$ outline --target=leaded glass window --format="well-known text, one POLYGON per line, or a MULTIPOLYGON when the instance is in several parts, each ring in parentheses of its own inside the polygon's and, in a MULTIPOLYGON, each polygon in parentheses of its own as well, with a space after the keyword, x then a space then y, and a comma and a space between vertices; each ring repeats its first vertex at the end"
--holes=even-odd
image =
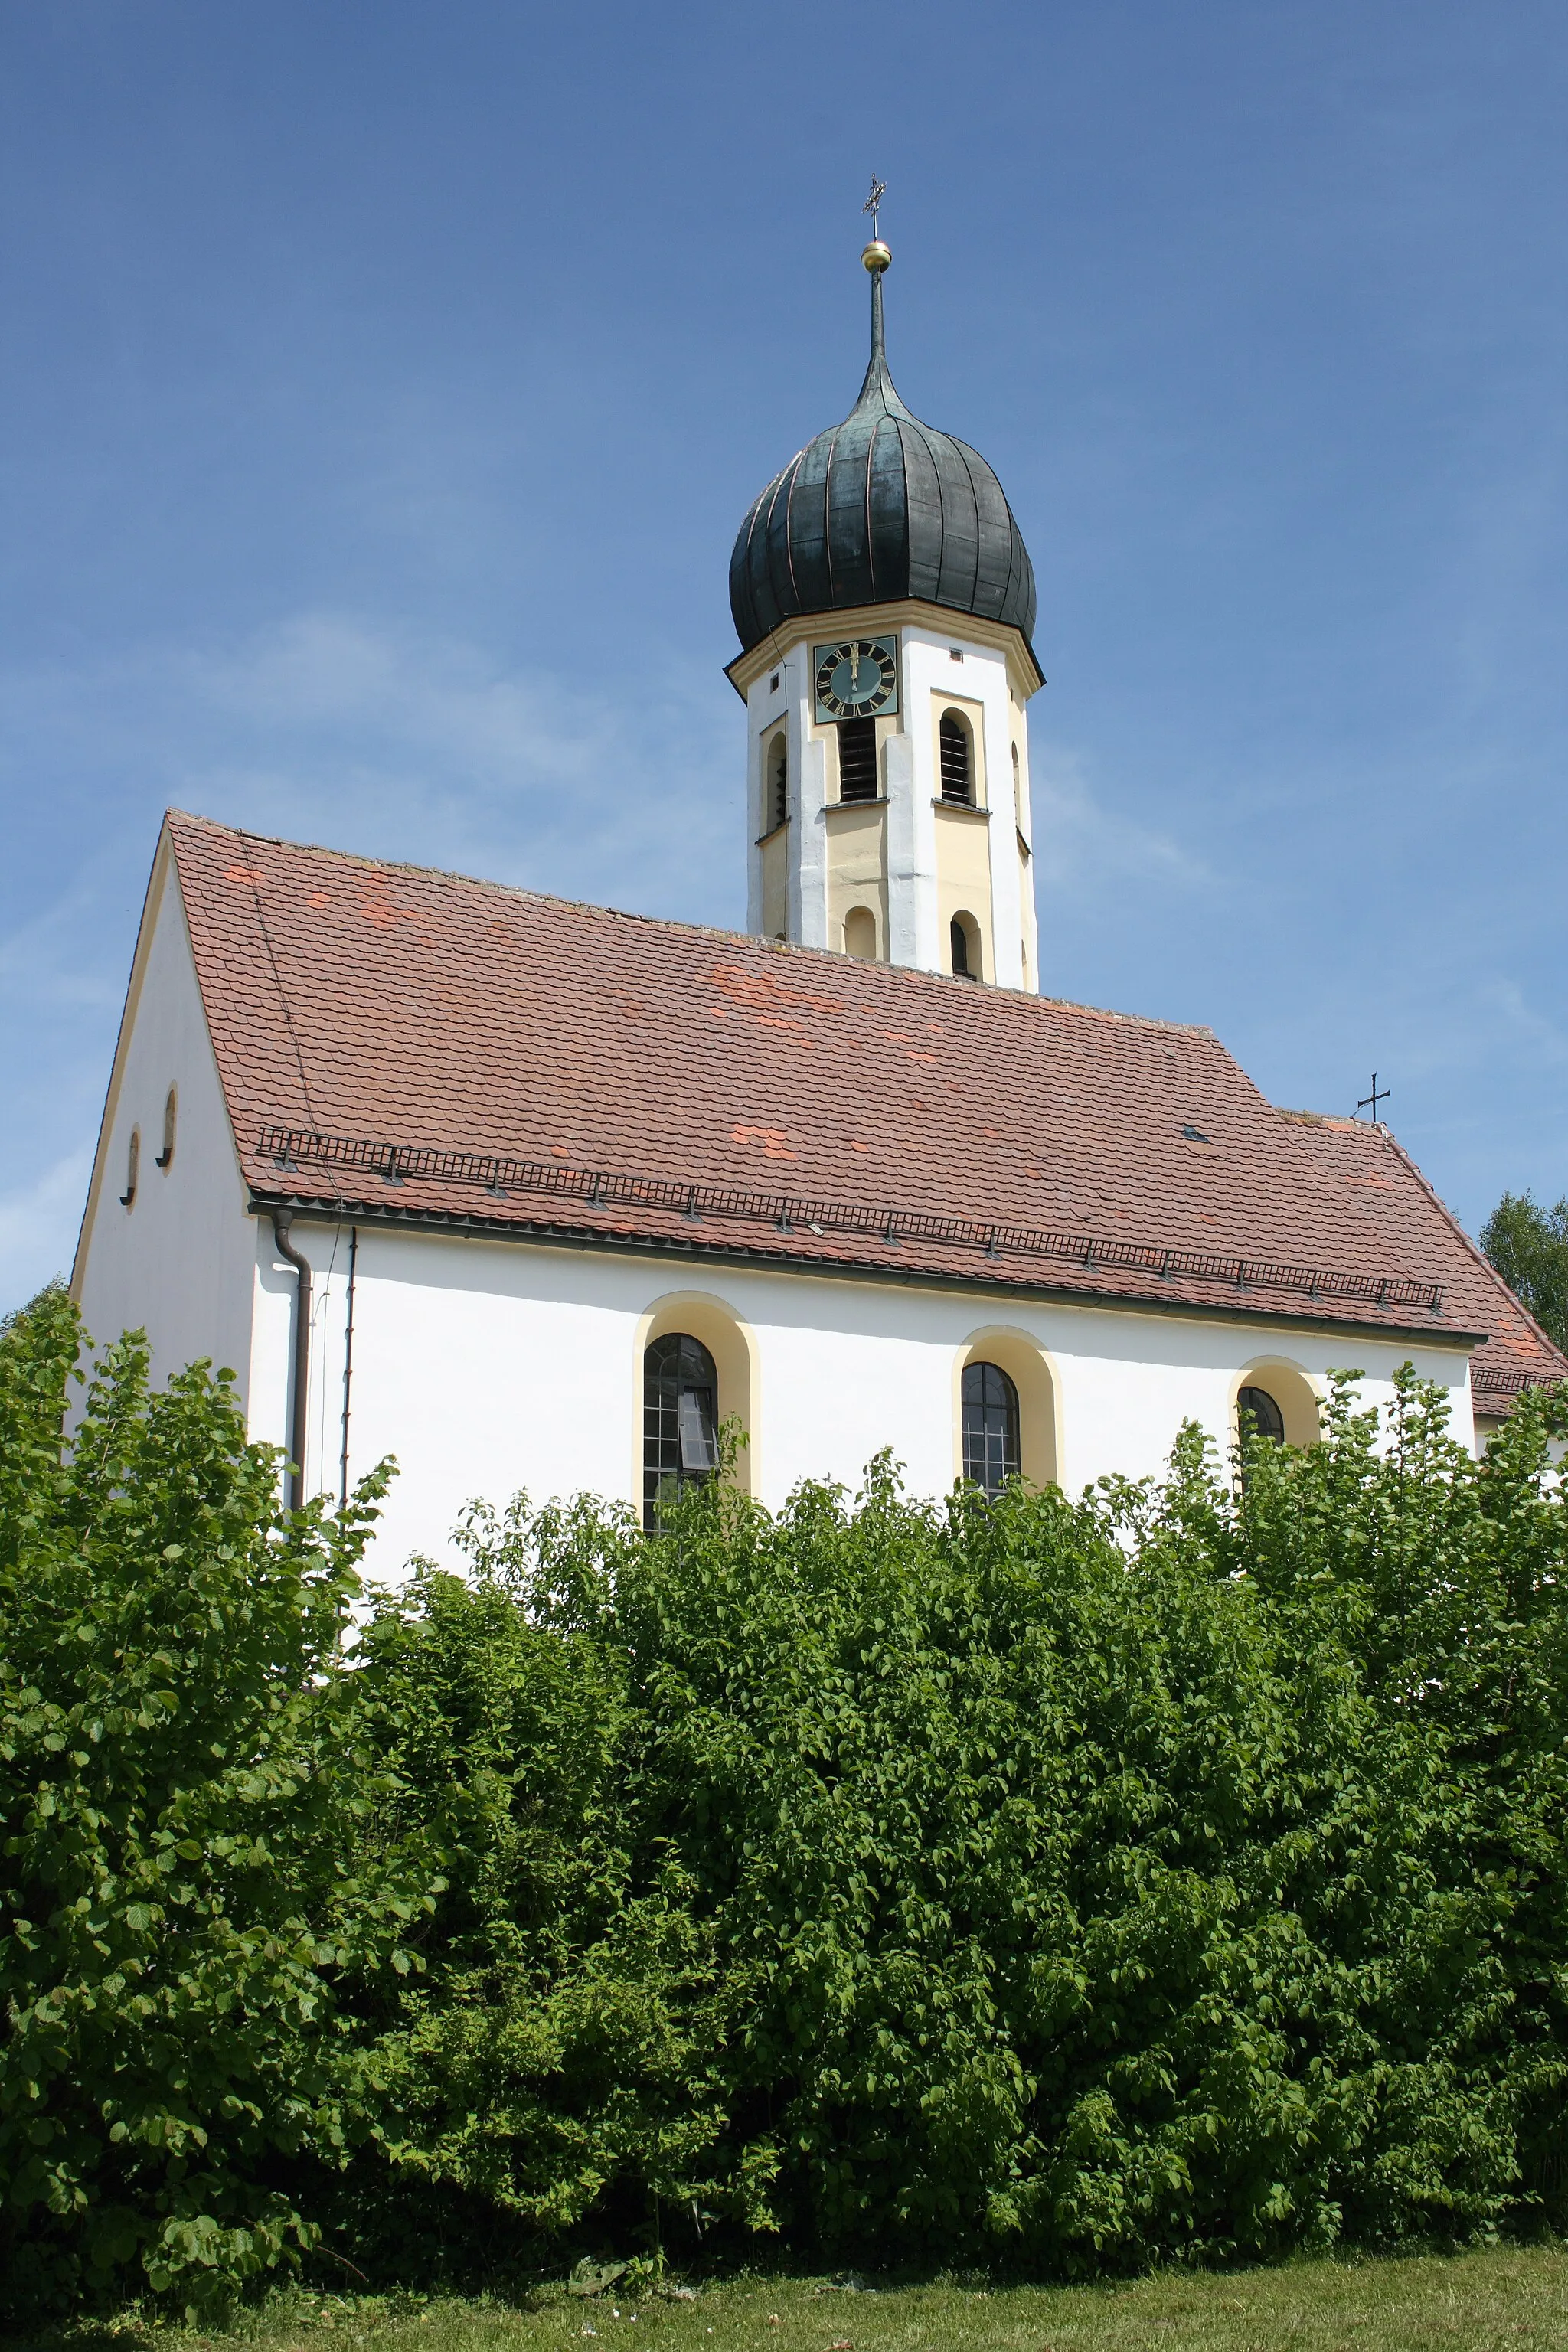
POLYGON ((1275 1398, 1263 1388, 1249 1385, 1241 1387, 1237 1397, 1238 1417, 1243 1435, 1249 1433, 1283 1444, 1285 1434, 1283 1414, 1275 1398))
POLYGON ((964 1477, 994 1496, 1007 1478, 1019 1475, 1020 1462, 1018 1395, 1013 1381, 1001 1368, 987 1361, 967 1365, 962 1375, 962 1416, 964 1477))
POLYGON ((718 1468, 717 1372, 708 1349, 688 1334, 670 1334, 653 1342, 645 1354, 643 1520, 650 1532, 660 1527, 661 1506, 692 1482, 708 1480, 718 1468))

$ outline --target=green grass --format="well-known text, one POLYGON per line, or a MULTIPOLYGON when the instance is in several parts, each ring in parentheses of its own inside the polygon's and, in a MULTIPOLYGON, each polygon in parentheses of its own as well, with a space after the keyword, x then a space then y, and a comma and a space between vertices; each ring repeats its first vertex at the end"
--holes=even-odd
POLYGON ((487 2302, 277 2295, 225 2335, 149 2328, 132 2322, 53 2340, 90 2352, 646 2352, 651 2339, 661 2352, 1417 2352, 1568 2347, 1568 2247, 1543 2246, 1383 2260, 1306 2262, 1223 2275, 1171 2272, 1127 2284, 1070 2287, 982 2286, 946 2283, 899 2286, 759 2277, 705 2286, 689 2302, 650 2294, 620 2301, 613 2289, 592 2300, 557 2289, 536 2294, 523 2309, 487 2302))

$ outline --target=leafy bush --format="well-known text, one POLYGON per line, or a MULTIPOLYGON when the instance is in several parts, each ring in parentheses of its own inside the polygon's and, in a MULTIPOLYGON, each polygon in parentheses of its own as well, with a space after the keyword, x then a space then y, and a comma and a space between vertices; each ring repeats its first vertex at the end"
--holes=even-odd
POLYGON ((369 2016, 382 1970, 408 1970, 407 1929, 435 1901, 435 1872, 417 1835, 399 1848, 374 1834, 385 1772, 355 1748, 341 1650, 376 1484, 337 1518, 319 1509, 282 1521, 273 1450, 248 1444, 231 1390, 199 1365, 148 1396, 145 1349, 131 1339, 110 1352, 89 1389, 72 1445, 61 1448, 62 1414, 79 1341, 74 1311, 56 1292, 0 1335, 0 1982, 8 2029, 0 2058, 0 2275, 12 2307, 81 2298, 141 2281, 195 2305, 309 2244, 313 2230, 286 2193, 289 2163, 304 2153, 339 2163, 366 2129, 367 2039, 340 1999, 348 1984, 369 2016))
POLYGON ((1552 2217, 1567 2106, 1568 1507, 1550 1457, 1568 1406, 1531 1396, 1479 1465, 1447 1439, 1440 1398, 1407 1377, 1385 1432, 1340 1386, 1321 1446, 1300 1454, 1254 1440, 1238 1488, 1186 1431, 1163 1486, 911 1502, 882 1461, 857 1499, 808 1485, 774 1517, 720 1486, 689 1493, 654 1539, 609 1506, 469 1514, 467 1580, 419 1564, 405 1590, 368 1597, 350 1657, 342 1640, 365 1512, 277 1519, 270 1455, 244 1446, 229 1399, 197 1372, 149 1401, 124 1353, 62 1465, 53 1434, 73 1332, 58 1307, 7 1347, 6 1406, 31 1445, 4 1504, 6 1642, 6 1900, 13 2040, 0 2078, 13 2210, 64 2261, 142 2246, 153 2279, 237 2276, 328 2225, 335 2246, 378 2278, 479 2278, 590 2250, 691 2254, 704 2236, 814 2256, 983 2260, 1072 2272, 1484 2231, 1552 2217), (136 1698, 132 1763, 100 1763, 101 1686, 136 1698))
POLYGON ((402 2111, 419 2124, 399 2161, 538 2230, 602 2218, 665 2232, 706 2214, 834 2252, 1003 2257, 1070 2268, 1489 2229, 1541 2208, 1563 2122, 1567 1516, 1547 1455, 1563 1408, 1534 1400, 1479 1465, 1447 1439, 1440 1398, 1405 1381, 1385 1452, 1342 1386, 1322 1446, 1302 1455, 1257 1444, 1237 1500, 1188 1431, 1165 1486, 911 1504, 879 1464, 858 1503, 807 1486, 777 1518, 716 1490, 689 1500, 665 1539, 589 1507, 471 1523, 474 1585, 431 1574, 379 1614, 364 1668, 388 1727, 423 1716, 422 1751, 387 1750, 405 1787, 457 1782, 470 1795, 454 1938, 395 2036, 402 2111))

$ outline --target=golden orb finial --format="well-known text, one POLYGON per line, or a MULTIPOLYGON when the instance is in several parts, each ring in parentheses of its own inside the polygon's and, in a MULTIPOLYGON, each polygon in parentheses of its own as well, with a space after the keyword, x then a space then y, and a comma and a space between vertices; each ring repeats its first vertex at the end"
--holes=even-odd
POLYGON ((861 257, 864 268, 873 275, 885 271, 889 266, 891 258, 890 248, 878 236, 865 246, 861 257))

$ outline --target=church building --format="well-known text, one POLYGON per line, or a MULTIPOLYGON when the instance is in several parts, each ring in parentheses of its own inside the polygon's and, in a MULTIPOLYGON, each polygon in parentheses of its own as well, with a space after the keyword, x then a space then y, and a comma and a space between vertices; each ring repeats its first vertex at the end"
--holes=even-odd
POLYGON ((771 1507, 806 1477, 856 1484, 871 1455, 890 1447, 914 1490, 1157 1474, 1187 1418, 1228 1452, 1245 1421, 1289 1444, 1311 1444, 1330 1372, 1352 1368, 1375 1403, 1405 1361, 1448 1391, 1455 1432, 1479 1447, 1524 1386, 1568 1370, 1384 1126, 1273 1108, 1210 1032, 1039 995, 1026 706, 1041 684, 1031 561, 998 478, 974 449, 912 416, 892 386, 882 336, 887 246, 872 241, 870 365, 851 414, 803 448, 754 500, 731 554, 732 682, 744 705, 748 933, 721 933, 271 838, 171 812, 155 853, 71 1285, 96 1340, 144 1328, 160 1379, 197 1357, 234 1369, 253 1433, 286 1449, 291 1496, 340 1495, 385 1454, 399 1460, 376 1554, 387 1572, 416 1549, 440 1557, 465 1503, 597 1492, 654 1523, 671 1487, 714 1472, 721 1421, 745 1433, 732 1475, 771 1507))

